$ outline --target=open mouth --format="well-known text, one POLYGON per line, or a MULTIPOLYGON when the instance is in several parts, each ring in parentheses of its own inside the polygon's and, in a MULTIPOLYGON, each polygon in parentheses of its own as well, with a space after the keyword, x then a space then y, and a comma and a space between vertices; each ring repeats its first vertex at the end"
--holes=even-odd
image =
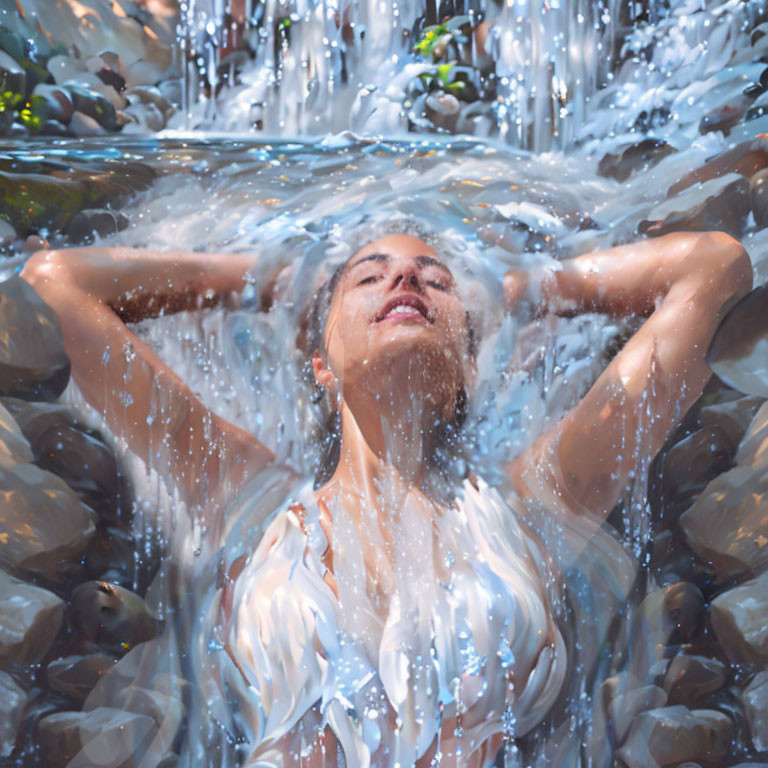
POLYGON ((392 299, 385 304, 382 310, 375 318, 375 322, 380 322, 386 320, 419 319, 424 319, 431 323, 433 322, 426 305, 418 296, 411 294, 405 294, 392 299))

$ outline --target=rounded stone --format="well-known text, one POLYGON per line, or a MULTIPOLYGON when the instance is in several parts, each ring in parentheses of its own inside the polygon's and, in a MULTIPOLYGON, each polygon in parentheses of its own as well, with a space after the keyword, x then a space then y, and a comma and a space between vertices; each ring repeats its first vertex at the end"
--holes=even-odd
POLYGON ((0 395, 39 400, 54 400, 61 394, 68 383, 70 372, 70 363, 64 347, 58 318, 53 310, 43 301, 26 281, 16 275, 0 285, 0 395))

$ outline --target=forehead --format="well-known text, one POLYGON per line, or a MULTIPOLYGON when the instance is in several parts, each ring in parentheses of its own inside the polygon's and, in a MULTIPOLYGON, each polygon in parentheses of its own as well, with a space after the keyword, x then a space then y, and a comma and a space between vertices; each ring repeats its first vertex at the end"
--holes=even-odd
POLYGON ((346 272, 354 268, 359 264, 375 262, 384 263, 399 259, 411 259, 417 261, 420 266, 434 265, 440 267, 450 274, 450 270, 432 247, 419 238, 411 235, 394 234, 382 237, 367 244, 349 259, 344 268, 346 272))

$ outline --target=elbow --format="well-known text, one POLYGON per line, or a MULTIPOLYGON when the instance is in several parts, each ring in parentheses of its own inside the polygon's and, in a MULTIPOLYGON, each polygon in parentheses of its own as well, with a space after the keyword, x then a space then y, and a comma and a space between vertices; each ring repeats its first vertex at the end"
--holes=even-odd
POLYGON ((35 253, 28 259, 19 275, 30 284, 44 300, 49 301, 53 295, 72 283, 72 260, 67 258, 64 252, 55 250, 42 250, 35 253))
POLYGON ((744 297, 752 288, 753 282, 753 270, 750 258, 747 251, 738 240, 724 232, 710 232, 705 235, 710 264, 710 280, 717 283, 726 293, 725 300, 744 297))

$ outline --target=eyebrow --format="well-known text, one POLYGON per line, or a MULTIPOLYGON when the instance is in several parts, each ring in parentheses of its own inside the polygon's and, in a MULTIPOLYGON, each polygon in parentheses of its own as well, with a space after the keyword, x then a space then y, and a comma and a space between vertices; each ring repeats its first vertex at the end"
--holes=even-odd
MULTIPOLYGON (((443 270, 452 277, 451 270, 440 260, 428 255, 418 255, 415 260, 418 266, 423 267, 434 266, 443 270)), ((382 263, 386 263, 391 258, 390 254, 384 253, 374 253, 363 257, 347 268, 349 271, 362 264, 369 261, 373 261, 382 263)))

